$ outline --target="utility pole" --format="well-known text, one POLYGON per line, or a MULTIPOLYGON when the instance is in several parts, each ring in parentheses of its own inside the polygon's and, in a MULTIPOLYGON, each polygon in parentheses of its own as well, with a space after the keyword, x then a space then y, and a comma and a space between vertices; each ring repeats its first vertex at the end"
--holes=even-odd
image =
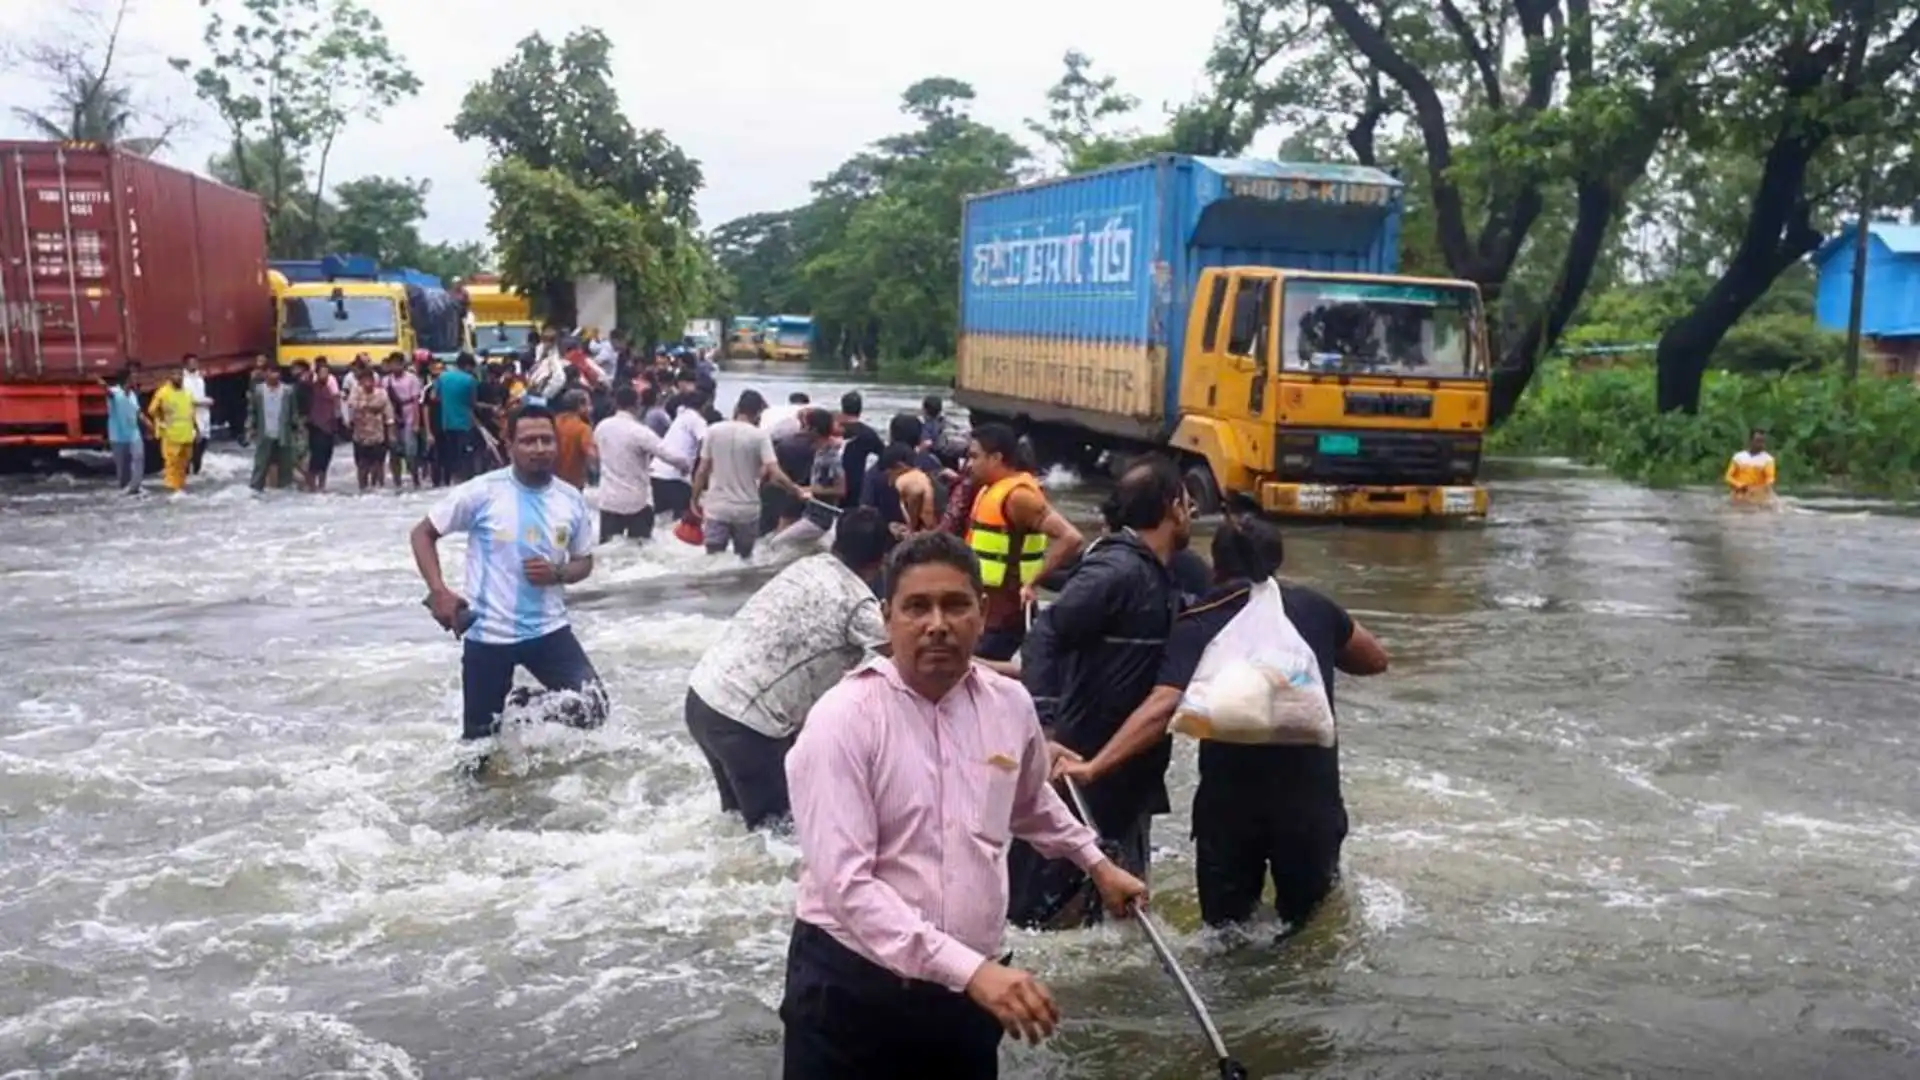
POLYGON ((1862 327, 1871 220, 1870 192, 1872 172, 1870 163, 1862 166, 1859 183, 1859 204, 1853 250, 1851 292, 1845 358, 1845 378, 1850 383, 1857 380, 1862 342, 1862 327))

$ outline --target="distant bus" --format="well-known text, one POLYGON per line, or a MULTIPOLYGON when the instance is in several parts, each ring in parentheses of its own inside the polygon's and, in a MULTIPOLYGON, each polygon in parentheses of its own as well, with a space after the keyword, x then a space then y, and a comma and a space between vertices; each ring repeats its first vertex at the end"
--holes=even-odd
POLYGON ((729 358, 742 359, 758 358, 759 354, 759 334, 761 321, 758 317, 740 316, 732 319, 726 344, 726 354, 729 358))
POLYGON ((814 326, 812 317, 795 315, 776 315, 768 318, 762 323, 760 355, 765 359, 783 361, 807 361, 810 357, 813 344, 814 326))

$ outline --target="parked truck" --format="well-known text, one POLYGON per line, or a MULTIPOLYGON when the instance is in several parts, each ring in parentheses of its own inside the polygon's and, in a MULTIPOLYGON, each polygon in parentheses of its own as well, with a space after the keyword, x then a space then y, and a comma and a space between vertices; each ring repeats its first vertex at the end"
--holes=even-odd
POLYGON ((508 288, 494 275, 477 275, 464 283, 477 355, 484 357, 512 357, 528 346, 530 336, 537 337, 537 327, 528 298, 508 288))
POLYGON ((264 213, 259 197, 121 150, 85 143, 0 141, 0 457, 15 465, 64 450, 104 446, 107 408, 101 377, 132 367, 135 386, 149 392, 190 353, 199 356, 218 423, 240 423, 244 416, 247 371, 255 356, 272 352, 275 318, 268 294, 264 213))
POLYGON ((324 360, 338 371, 363 354, 379 361, 395 351, 410 357, 420 348, 447 360, 472 346, 463 305, 432 276, 409 270, 382 270, 370 258, 331 255, 319 260, 292 260, 272 263, 270 272, 278 335, 277 359, 283 365, 324 360))
POLYGON ((1403 189, 1393 176, 1372 168, 1163 155, 1095 172, 971 197, 963 210, 961 323, 954 396, 976 420, 1006 420, 1027 434, 1041 459, 1091 467, 1156 449, 1177 458, 1197 507, 1215 511, 1227 496, 1247 496, 1270 515, 1338 518, 1476 516, 1486 513, 1486 491, 1477 483, 1488 404, 1488 349, 1481 297, 1470 282, 1397 276, 1403 189))

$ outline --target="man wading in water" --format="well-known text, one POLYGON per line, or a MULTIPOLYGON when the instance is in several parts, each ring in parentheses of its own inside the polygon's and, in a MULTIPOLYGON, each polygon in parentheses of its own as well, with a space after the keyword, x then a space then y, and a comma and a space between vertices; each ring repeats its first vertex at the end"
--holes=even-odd
POLYGON ((998 1075, 998 1045, 1005 1030, 1035 1043, 1052 1033, 1060 1013, 1048 990, 1002 951, 1007 909, 1006 845, 1017 836, 1088 871, 1108 908, 1120 915, 1147 893, 1145 884, 1104 857, 1092 830, 1075 819, 1048 783, 1050 757, 1032 702, 1019 683, 974 664, 971 656, 984 627, 979 564, 959 537, 933 532, 903 542, 886 562, 884 622, 892 656, 865 664, 820 698, 811 710, 785 765, 802 861, 782 1006, 785 1080, 990 1080, 998 1075))
POLYGON ((690 675, 684 710, 687 727, 708 761, 719 789, 722 811, 741 813, 750 829, 772 824, 790 813, 784 760, 808 709, 885 638, 878 599, 867 581, 874 579, 893 540, 876 511, 862 508, 847 512, 836 525, 831 553, 813 555, 790 564, 759 590, 735 614, 722 638, 705 653, 690 675))
MULTIPOLYGON (((1051 507, 1032 473, 1019 467, 1018 438, 1010 427, 991 423, 974 428, 968 451, 968 467, 977 492, 971 508, 965 539, 980 561, 986 593, 986 630, 979 645, 981 658, 1007 662, 1017 655, 1026 635, 1027 612, 1034 604, 1037 581, 1073 563, 1084 545, 1080 532, 1051 507)), ((927 399, 937 408, 938 398, 927 399)))
POLYGON ((510 691, 516 667, 524 667, 547 689, 579 692, 583 705, 570 719, 582 725, 596 725, 606 716, 606 697, 597 674, 569 626, 562 586, 584 580, 592 571, 596 531, 592 510, 579 490, 554 476, 557 443, 553 413, 531 406, 511 414, 507 423, 511 464, 462 483, 446 495, 411 532, 411 549, 429 593, 427 602, 437 622, 462 636, 463 740, 478 740, 494 734, 510 691), (440 538, 451 533, 467 533, 466 576, 472 605, 445 585, 436 546, 440 538))
MULTIPOLYGON (((1275 886, 1274 908, 1286 934, 1299 931, 1338 881, 1340 852, 1349 827, 1340 786, 1338 746, 1237 744, 1208 740, 1199 744, 1199 783, 1192 809, 1197 885, 1202 918, 1211 928, 1244 922, 1255 914, 1269 872, 1275 886)), ((1210 645, 1248 604, 1254 583, 1270 580, 1281 568, 1285 550, 1279 527, 1249 515, 1233 515, 1224 521, 1211 544, 1217 585, 1179 616, 1149 696, 1089 762, 1064 762, 1056 771, 1080 784, 1090 786, 1163 743, 1169 723, 1210 645)), ((1286 617, 1313 652, 1332 709, 1335 670, 1362 676, 1387 671, 1388 655, 1375 637, 1334 601, 1304 586, 1284 582, 1280 587, 1286 617)))
MULTIPOLYGON (((1023 650, 1022 675, 1051 737, 1074 755, 1092 757, 1111 739, 1150 691, 1183 597, 1168 565, 1190 539, 1190 508, 1179 471, 1164 458, 1150 457, 1121 474, 1113 501, 1118 531, 1090 546, 1052 605, 1040 611, 1023 650)), ((1164 776, 1171 756, 1171 741, 1162 733, 1154 746, 1083 790, 1101 837, 1117 845, 1120 864, 1144 879, 1149 872, 1151 817, 1170 811, 1164 776)), ((1071 867, 1039 861, 1032 849, 1016 846, 1009 856, 1014 921, 1025 926, 1053 925, 1077 890, 1081 880, 1071 867)))

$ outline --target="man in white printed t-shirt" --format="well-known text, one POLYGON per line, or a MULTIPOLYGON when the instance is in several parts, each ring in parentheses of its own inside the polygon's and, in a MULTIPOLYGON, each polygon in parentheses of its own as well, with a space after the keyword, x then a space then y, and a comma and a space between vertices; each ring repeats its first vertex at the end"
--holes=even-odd
POLYGON ((584 726, 598 725, 608 710, 601 681, 569 626, 562 588, 589 576, 597 533, 593 512, 580 490, 553 475, 558 444, 553 413, 542 407, 525 407, 511 414, 507 425, 510 465, 462 483, 446 495, 413 530, 410 541, 418 569, 429 590, 427 602, 437 622, 462 637, 463 739, 476 740, 495 734, 517 667, 523 667, 549 691, 577 692, 581 705, 568 718, 584 726), (437 548, 439 538, 454 533, 467 533, 466 581, 471 603, 444 583, 437 548))

